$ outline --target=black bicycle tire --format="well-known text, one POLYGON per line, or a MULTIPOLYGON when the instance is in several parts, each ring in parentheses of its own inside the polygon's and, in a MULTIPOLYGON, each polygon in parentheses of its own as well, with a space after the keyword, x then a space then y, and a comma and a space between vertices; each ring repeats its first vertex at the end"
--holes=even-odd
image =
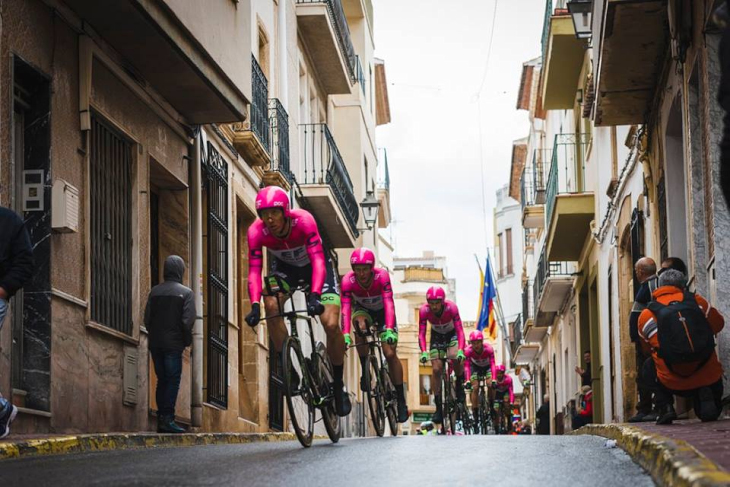
POLYGON ((488 402, 485 394, 482 390, 479 397, 479 417, 480 424, 481 434, 485 435, 489 435, 490 425, 489 417, 488 402))
POLYGON ((311 447, 314 432, 315 408, 312 402, 311 390, 308 392, 309 396, 309 400, 303 397, 300 398, 308 407, 308 432, 303 431, 296 416, 294 403, 295 397, 292 390, 292 379, 290 365, 290 349, 295 351, 298 360, 300 364, 300 384, 305 384, 309 387, 309 380, 307 366, 298 340, 291 337, 287 337, 282 348, 282 363, 284 378, 284 387, 286 400, 289 413, 289 419, 292 424, 295 433, 300 443, 305 447, 311 447))
POLYGON ((391 436, 398 436, 398 430, 399 424, 397 420, 397 394, 394 386, 386 368, 381 367, 379 372, 381 375, 381 382, 383 385, 383 390, 386 391, 386 395, 389 399, 389 405, 385 408, 386 412, 386 417, 391 430, 391 436))
MULTIPOLYGON (((334 406, 334 398, 319 408, 321 413, 326 432, 332 443, 338 443, 341 435, 341 425, 340 418, 337 413, 334 406)), ((326 387, 329 387, 328 379, 324 372, 332 373, 331 366, 326 358, 318 354, 316 358, 319 369, 318 373, 320 377, 318 382, 326 387)), ((334 391, 335 395, 340 391, 334 391)))
POLYGON ((370 355, 367 361, 368 367, 365 372, 367 381, 369 385, 368 389, 366 393, 368 400, 368 405, 371 415, 371 420, 375 429, 376 435, 383 438, 385 427, 385 415, 383 402, 382 385, 380 382, 378 362, 374 356, 370 355), (371 377, 371 366, 375 369, 374 378, 375 376, 375 384, 373 385, 371 377))

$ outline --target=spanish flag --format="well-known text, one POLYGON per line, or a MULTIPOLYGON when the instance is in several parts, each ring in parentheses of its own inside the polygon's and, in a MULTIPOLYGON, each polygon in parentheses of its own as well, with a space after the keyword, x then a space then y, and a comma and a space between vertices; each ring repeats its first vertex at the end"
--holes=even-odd
POLYGON ((490 258, 487 255, 486 268, 486 274, 480 270, 483 284, 480 294, 480 300, 481 304, 477 328, 482 331, 486 329, 489 337, 492 341, 497 340, 497 327, 495 309, 496 287, 494 282, 490 258))

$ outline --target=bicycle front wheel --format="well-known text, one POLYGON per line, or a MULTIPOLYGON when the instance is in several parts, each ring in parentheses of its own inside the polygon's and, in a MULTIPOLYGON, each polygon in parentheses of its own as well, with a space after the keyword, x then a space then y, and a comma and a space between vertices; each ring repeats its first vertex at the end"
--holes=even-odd
POLYGON ((284 342, 282 358, 282 364, 284 376, 284 387, 291 426, 301 444, 305 447, 311 446, 313 435, 315 415, 315 410, 311 388, 311 378, 298 340, 289 336, 284 342))
POLYGON ((381 378, 381 382, 383 385, 383 389, 385 392, 385 410, 392 437, 398 435, 397 406, 397 393, 388 372, 387 368, 380 368, 381 378))
MULTIPOLYGON (((338 443, 341 433, 340 419, 335 409, 334 397, 330 397, 330 399, 326 401, 321 405, 320 409, 324 425, 327 432, 328 436, 333 443, 338 443)), ((331 364, 325 350, 324 354, 318 352, 317 358, 318 370, 318 382, 320 385, 320 390, 327 391, 327 395, 332 396, 329 392, 333 379, 333 373, 331 364)), ((335 395, 340 391, 334 391, 335 395)))
POLYGON ((376 434, 381 437, 384 435, 385 425, 385 414, 383 390, 379 375, 379 368, 378 363, 375 357, 371 355, 368 359, 368 366, 365 372, 365 380, 368 387, 366 392, 372 421, 376 434))

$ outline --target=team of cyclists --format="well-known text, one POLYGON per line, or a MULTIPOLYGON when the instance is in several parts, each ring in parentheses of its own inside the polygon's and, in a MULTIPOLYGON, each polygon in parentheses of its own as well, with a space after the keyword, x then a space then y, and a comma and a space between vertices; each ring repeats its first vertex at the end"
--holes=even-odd
MULTIPOLYGON (((249 326, 256 326, 261 319, 263 252, 264 247, 272 254, 269 271, 293 289, 303 284, 307 285, 307 314, 319 317, 327 336, 327 352, 332 365, 335 408, 339 416, 347 416, 351 410, 351 403, 343 381, 343 368, 345 352, 353 343, 351 332, 354 326, 356 347, 365 375, 367 354, 364 332, 372 326, 377 329, 391 379, 397 394, 397 418, 400 423, 407 421, 409 415, 404 392, 402 364, 397 355, 398 333, 392 287, 388 272, 375 266, 375 254, 367 248, 356 249, 351 255, 350 262, 352 270, 345 275, 340 287, 332 261, 324 250, 315 218, 305 209, 291 209, 287 192, 277 186, 267 186, 258 193, 255 204, 259 218, 248 229, 249 265, 248 288, 252 309, 245 319, 249 326)), ((465 386, 471 390, 471 405, 478 408, 476 384, 480 377, 486 381, 491 405, 497 400, 504 405, 503 410, 510 410, 514 400, 512 382, 503 365, 495 365, 494 352, 480 331, 471 332, 467 347, 457 305, 446 298, 444 289, 432 286, 426 294, 427 302, 419 309, 419 343, 421 351, 421 364, 431 361, 435 399, 437 409, 432 419, 436 424, 443 421, 441 381, 447 362, 454 374, 457 400, 465 401, 465 386), (431 339, 428 348, 426 343, 427 329, 430 323, 431 339)), ((282 318, 274 318, 267 321, 271 340, 277 353, 281 353, 287 330, 282 318)), ((267 316, 277 315, 282 296, 263 296, 267 316)), ((361 387, 364 391, 369 381, 362 375, 361 387)))

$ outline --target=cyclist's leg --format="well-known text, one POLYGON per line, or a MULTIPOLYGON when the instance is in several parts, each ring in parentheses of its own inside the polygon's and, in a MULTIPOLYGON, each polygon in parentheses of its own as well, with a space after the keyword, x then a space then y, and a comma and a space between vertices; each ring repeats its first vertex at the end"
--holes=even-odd
POLYGON ((366 332, 370 325, 370 319, 369 314, 365 311, 356 307, 353 311, 352 318, 352 325, 355 332, 356 346, 361 365, 361 390, 366 390, 366 385, 365 374, 368 369, 368 357, 369 349, 366 338, 362 334, 366 332))
POLYGON ((450 360, 451 366, 453 368, 456 380, 456 393, 460 400, 465 399, 464 388, 464 365, 456 360, 458 349, 458 342, 456 336, 453 336, 448 344, 447 356, 450 360))
POLYGON ((403 385, 403 371, 402 364, 399 359, 396 352, 397 348, 397 345, 390 345, 383 343, 382 344, 383 353, 388 364, 390 377, 396 387, 403 385))
MULTIPOLYGON (((275 318, 267 319, 266 324, 270 338, 276 351, 281 354, 284 340, 289 336, 282 316, 275 318)), ((279 314, 280 306, 278 303, 279 301, 283 307, 283 297, 265 296, 264 299, 264 306, 267 316, 273 316, 279 314)))
MULTIPOLYGON (((325 281, 322 290, 321 301, 324 306, 325 310, 320 318, 327 336, 327 348, 329 357, 334 369, 339 368, 336 374, 342 371, 344 361, 345 349, 345 343, 340 324, 340 297, 338 281, 331 261, 326 253, 326 264, 327 269, 325 281)), ((339 378, 341 381, 342 377, 340 374, 339 378)))

